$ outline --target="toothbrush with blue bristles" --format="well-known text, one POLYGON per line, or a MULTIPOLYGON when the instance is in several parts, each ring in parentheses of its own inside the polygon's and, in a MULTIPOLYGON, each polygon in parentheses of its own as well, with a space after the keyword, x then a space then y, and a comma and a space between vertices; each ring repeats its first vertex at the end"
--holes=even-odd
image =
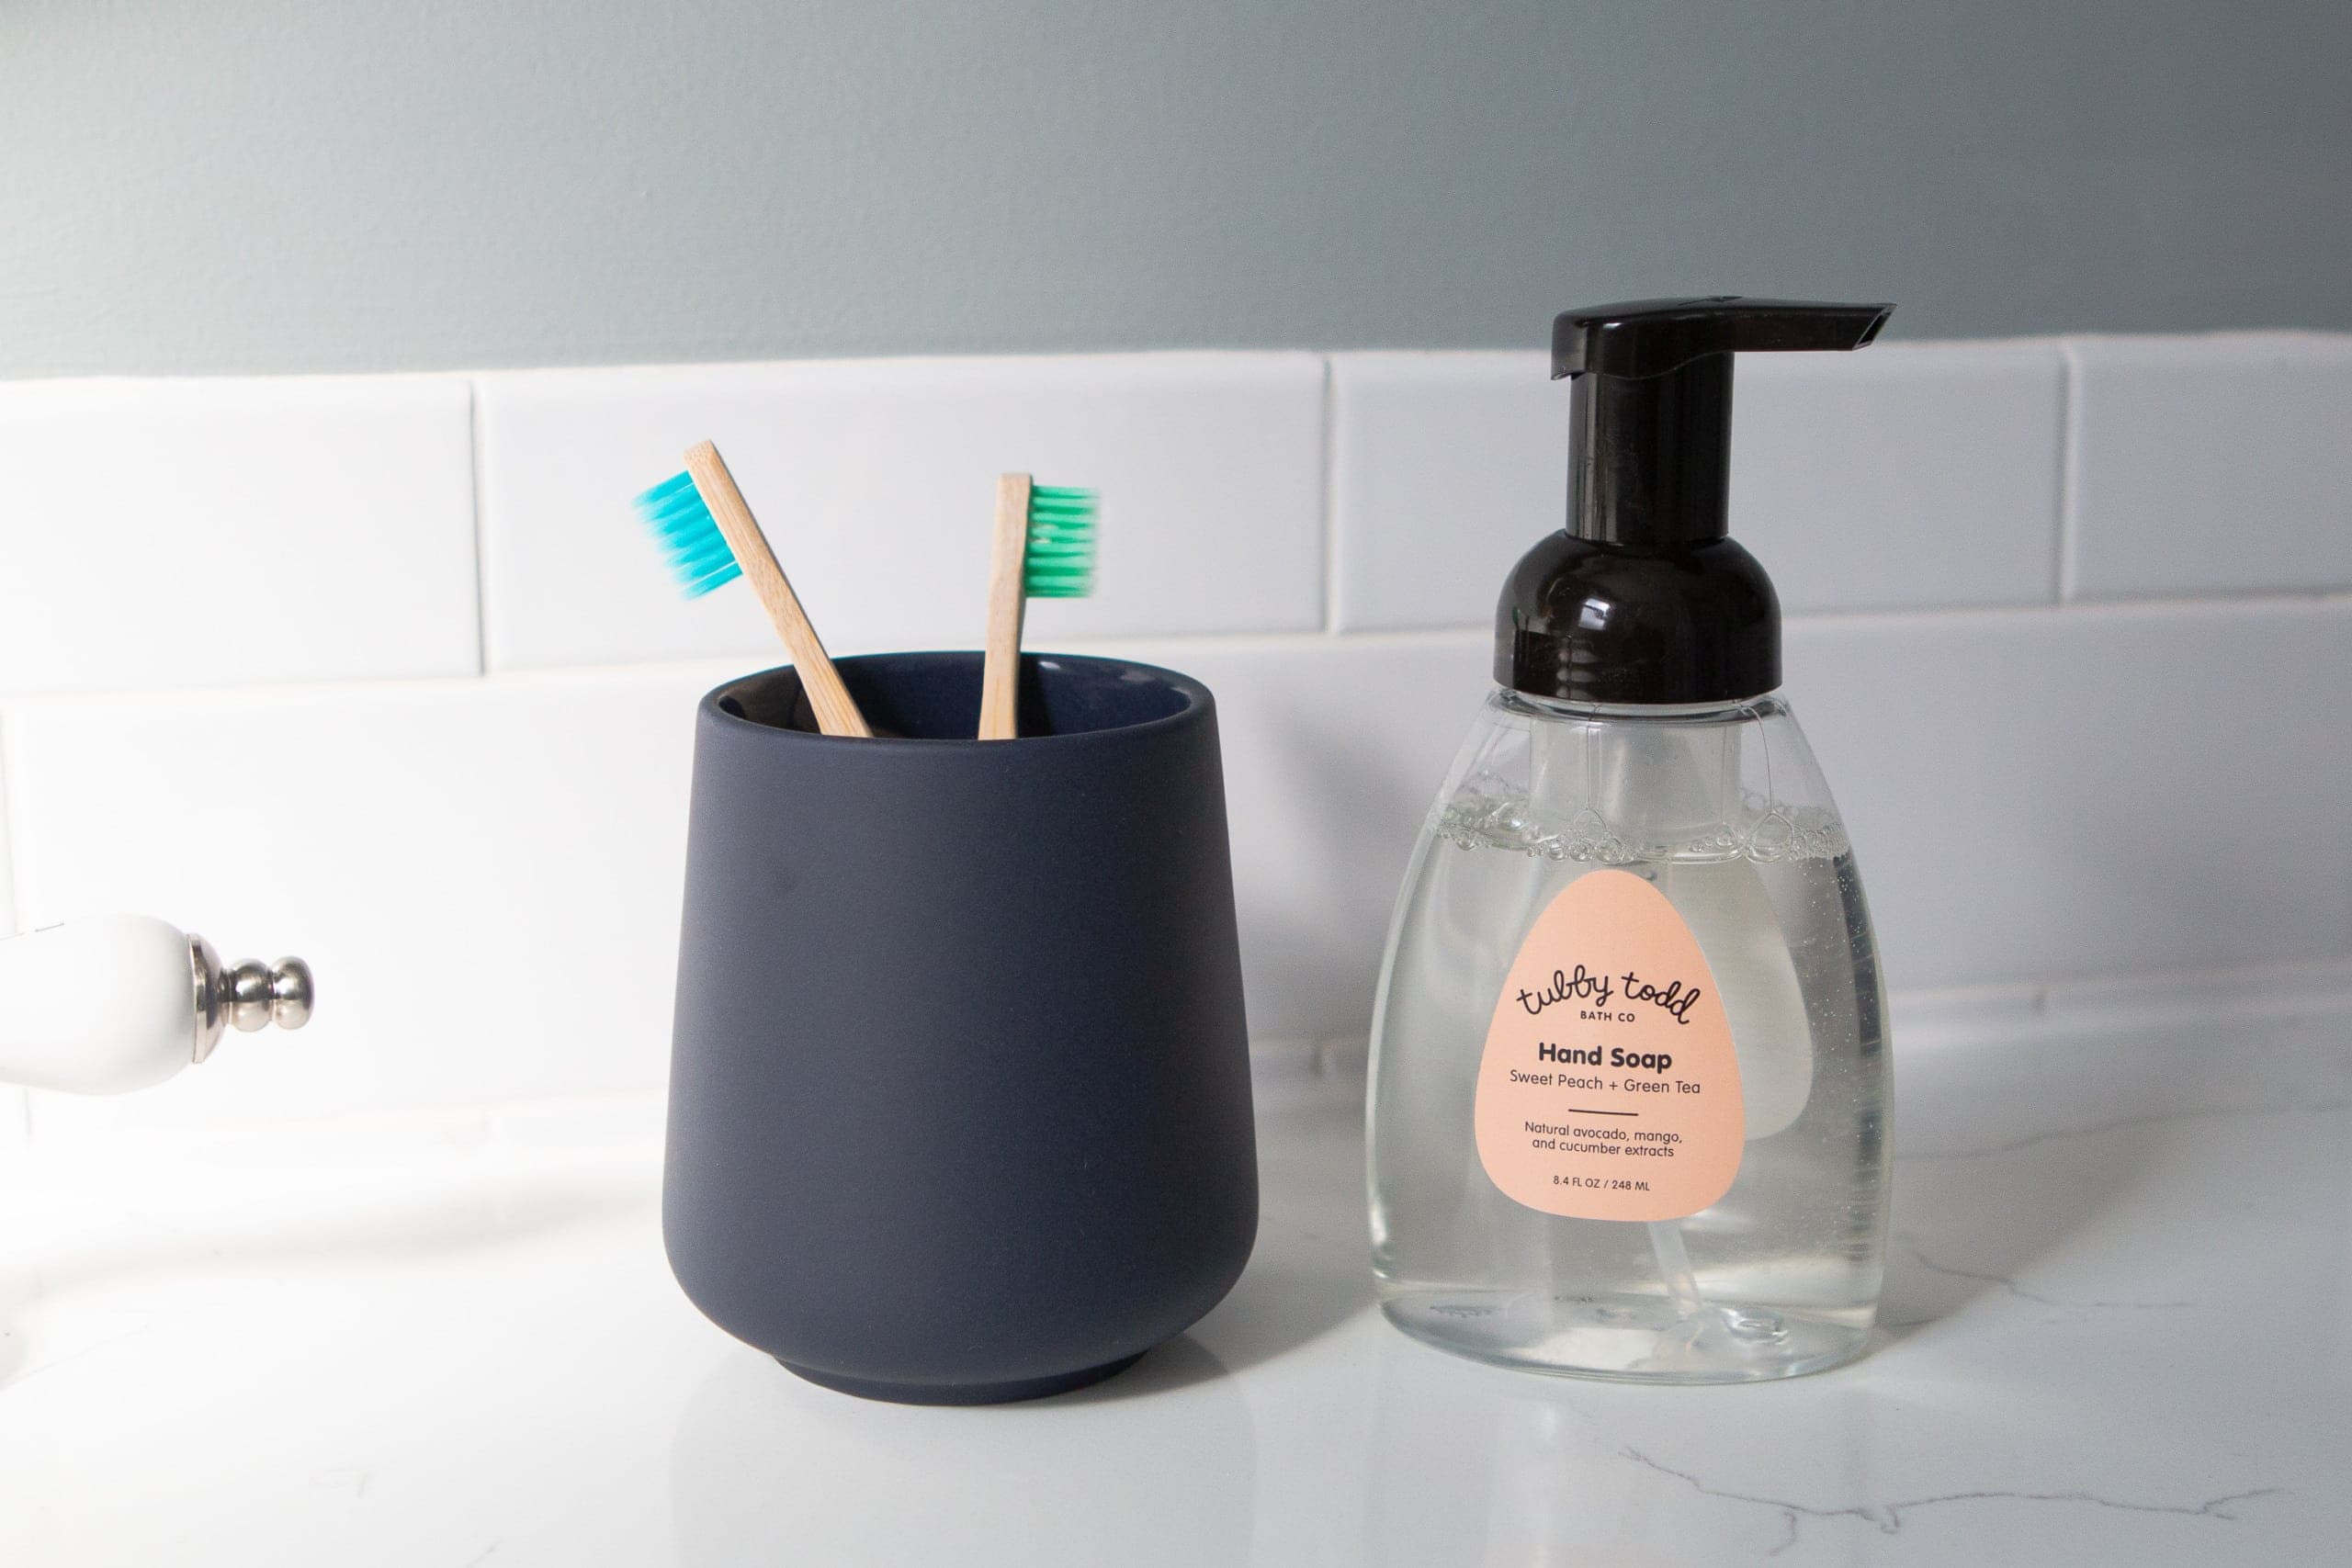
POLYGON ((1035 485, 1028 474, 1006 473, 999 482, 978 739, 1013 739, 1017 734, 1018 673, 1025 603, 1028 598, 1080 597, 1091 593, 1096 535, 1097 496, 1093 491, 1035 485))
POLYGON ((746 577, 788 650, 822 734, 867 738, 871 731, 842 682, 714 444, 706 440, 686 452, 686 470, 635 497, 635 508, 667 557, 673 573, 688 597, 696 597, 740 577, 746 577))

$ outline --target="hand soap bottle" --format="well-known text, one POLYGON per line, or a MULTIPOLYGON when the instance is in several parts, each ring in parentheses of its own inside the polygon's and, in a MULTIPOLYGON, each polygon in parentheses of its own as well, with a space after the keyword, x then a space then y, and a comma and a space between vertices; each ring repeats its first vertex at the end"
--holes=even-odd
POLYGON ((1848 1360, 1866 1346, 1881 1285, 1889 1172, 1883 1000, 1870 921, 1844 826, 1780 685, 1780 621, 1774 588, 1753 557, 1726 536, 1733 355, 1740 351, 1853 350, 1871 343, 1893 308, 1723 298, 1633 303, 1563 313, 1554 324, 1554 378, 1573 378, 1567 527, 1538 542, 1511 573, 1498 605, 1496 680, 1431 812, 1405 878, 1383 968, 1372 1041, 1368 1168, 1375 1271, 1384 1312, 1408 1334, 1465 1356, 1538 1371, 1662 1382, 1738 1382, 1800 1374, 1848 1360))

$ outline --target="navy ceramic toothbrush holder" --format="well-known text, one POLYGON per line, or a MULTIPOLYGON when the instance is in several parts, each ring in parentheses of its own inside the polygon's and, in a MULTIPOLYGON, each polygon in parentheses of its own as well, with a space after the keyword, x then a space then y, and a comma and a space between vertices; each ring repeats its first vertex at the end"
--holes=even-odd
POLYGON ((820 736, 792 669, 775 670, 717 688, 698 709, 662 1210, 669 1260, 686 1293, 716 1323, 812 1382, 869 1398, 973 1404, 1047 1395, 1110 1376, 1205 1314, 1238 1278, 1255 1239, 1258 1173, 1216 710, 1208 689, 1179 673, 1113 660, 1035 655, 1023 660, 1021 739, 976 741, 981 662, 976 653, 848 658, 838 668, 877 738, 820 736))

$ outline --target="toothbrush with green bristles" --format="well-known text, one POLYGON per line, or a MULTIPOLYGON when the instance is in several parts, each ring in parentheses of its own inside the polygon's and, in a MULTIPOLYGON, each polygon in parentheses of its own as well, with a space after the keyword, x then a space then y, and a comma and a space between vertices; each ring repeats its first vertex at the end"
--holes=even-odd
POLYGON ((1006 473, 999 482, 978 739, 999 739, 1016 738, 1020 655, 1025 604, 1029 598, 1084 597, 1092 592, 1098 498, 1093 491, 1035 485, 1027 473, 1006 473))

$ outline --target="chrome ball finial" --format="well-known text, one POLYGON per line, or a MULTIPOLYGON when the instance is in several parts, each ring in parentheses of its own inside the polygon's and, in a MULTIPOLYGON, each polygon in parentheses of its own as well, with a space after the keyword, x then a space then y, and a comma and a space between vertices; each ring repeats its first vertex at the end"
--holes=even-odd
POLYGON ((250 1033, 273 1023, 285 1030, 300 1029, 311 1020, 314 1001, 314 981, 307 963, 297 957, 284 957, 268 965, 252 958, 226 966, 205 939, 193 935, 188 938, 194 994, 196 1031, 192 1061, 206 1061, 227 1026, 250 1033))

